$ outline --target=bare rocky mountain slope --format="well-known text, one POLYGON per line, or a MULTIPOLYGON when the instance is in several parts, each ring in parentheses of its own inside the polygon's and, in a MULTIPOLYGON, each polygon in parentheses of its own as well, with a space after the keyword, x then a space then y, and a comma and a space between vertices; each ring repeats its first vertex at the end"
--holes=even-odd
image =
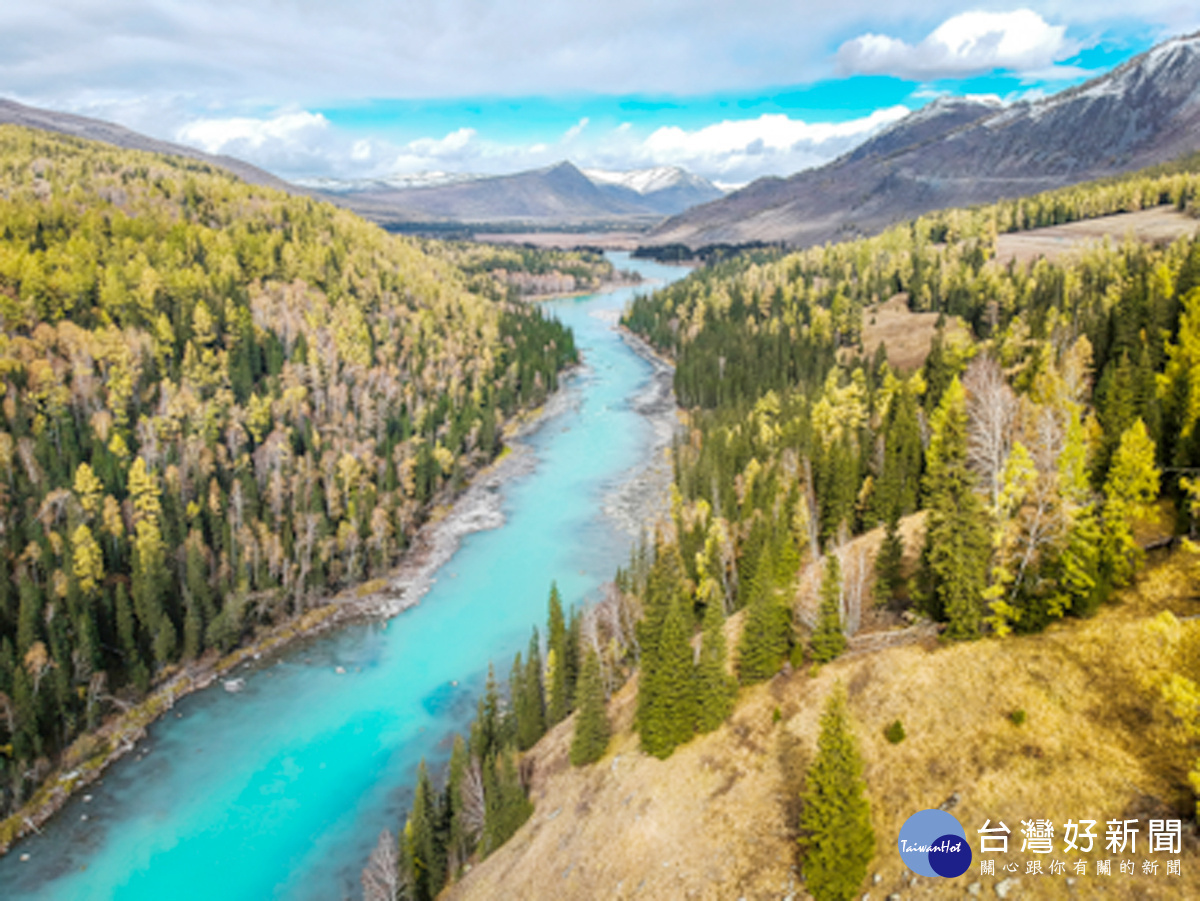
POLYGON ((1200 34, 1169 40, 1100 77, 1046 99, 1007 106, 972 100, 939 100, 915 112, 846 155, 818 169, 806 170, 785 179, 762 179, 722 199, 692 209, 663 223, 648 236, 647 245, 685 244, 694 248, 716 243, 777 242, 803 246, 879 232, 890 225, 934 209, 990 202, 1125 172, 1177 158, 1200 147, 1200 34))

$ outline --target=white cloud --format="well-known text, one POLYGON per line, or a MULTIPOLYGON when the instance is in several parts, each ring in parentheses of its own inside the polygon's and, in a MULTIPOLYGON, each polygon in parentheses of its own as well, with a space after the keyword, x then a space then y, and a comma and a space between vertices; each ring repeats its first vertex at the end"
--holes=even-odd
POLYGON ((462 151, 474 142, 478 136, 474 128, 463 127, 451 132, 441 139, 423 138, 411 142, 406 146, 410 152, 416 155, 442 159, 455 157, 461 155, 462 151))
POLYGON ((454 171, 468 173, 500 173, 526 170, 556 163, 566 156, 582 168, 621 170, 674 164, 723 183, 741 184, 765 174, 783 175, 827 162, 910 112, 906 107, 896 106, 878 110, 867 116, 839 123, 807 122, 780 114, 763 115, 753 119, 727 120, 693 130, 668 125, 642 135, 625 122, 603 133, 589 131, 583 140, 586 119, 569 129, 563 140, 556 143, 515 144, 484 139, 467 128, 440 139, 422 139, 408 143, 392 160, 393 170, 378 175, 435 171, 454 171))
POLYGON ((226 155, 246 160, 286 177, 300 173, 322 176, 334 174, 350 161, 360 166, 370 162, 375 149, 371 140, 354 140, 340 133, 323 115, 303 110, 285 110, 266 117, 216 117, 196 118, 179 125, 169 137, 176 142, 196 147, 210 153, 226 155))
MULTIPOLYGON (((689 97, 809 83, 833 76, 836 64, 853 71, 896 71, 922 80, 1003 66, 1015 68, 1036 88, 1040 79, 1072 74, 1060 62, 1071 49, 1060 22, 1084 42, 1110 35, 1163 35, 1200 27, 1200 11, 1181 0, 1054 0, 1031 11, 963 13, 962 0, 841 0, 836 5, 808 0, 757 0, 749 6, 721 0, 614 0, 584 5, 572 0, 348 0, 334 4, 302 0, 12 0, 0 3, 0 94, 30 103, 110 119, 140 131, 242 157, 288 177, 334 175, 362 177, 428 168, 483 172, 511 171, 554 162, 564 156, 600 168, 627 168, 674 161, 733 183, 766 173, 784 174, 825 161, 869 134, 872 123, 846 133, 779 116, 654 132, 645 115, 611 128, 625 113, 593 101, 630 95, 664 96, 687 107, 689 97), (529 123, 524 143, 489 140, 491 120, 474 116, 438 128, 396 121, 344 127, 309 111, 353 108, 365 99, 569 98, 576 125, 565 119, 556 135, 545 133, 545 119, 529 123), (846 37, 867 31, 835 55, 828 52, 846 37)), ((671 124, 670 103, 652 123, 671 124)), ((520 133, 521 122, 505 123, 505 134, 520 133)))
POLYGON ((1046 70, 1076 49, 1065 37, 1066 26, 1048 24, 1038 13, 1027 8, 1009 12, 997 13, 979 11, 965 12, 948 19, 917 45, 886 35, 867 33, 842 44, 837 53, 838 68, 844 73, 886 74, 919 79, 977 74, 998 69, 1018 71, 1046 70))
POLYGON ((565 144, 573 141, 580 136, 587 127, 590 121, 588 117, 583 117, 577 123, 566 130, 561 140, 565 144))
POLYGON ((322 114, 303 111, 281 113, 269 119, 242 117, 194 121, 180 128, 176 136, 179 141, 196 146, 210 153, 229 153, 238 148, 247 148, 257 151, 270 144, 292 144, 324 135, 329 130, 329 122, 322 114))
POLYGON ((897 121, 910 112, 906 106, 895 106, 875 111, 868 116, 838 123, 808 122, 781 114, 769 114, 753 119, 723 121, 692 131, 673 126, 658 128, 631 154, 641 165, 676 164, 722 182, 742 182, 764 174, 785 174, 823 163, 847 151, 874 133, 897 121))
POLYGON ((289 109, 264 117, 203 118, 188 122, 175 131, 174 139, 211 152, 244 158, 286 177, 376 178, 436 171, 469 174, 501 174, 543 167, 568 158, 581 167, 622 170, 674 164, 723 183, 741 184, 765 174, 783 175, 827 162, 908 113, 907 107, 893 106, 841 123, 808 122, 781 114, 769 114, 750 119, 727 120, 691 130, 673 126, 660 127, 646 134, 624 122, 601 133, 584 117, 554 142, 504 142, 483 137, 474 128, 462 127, 442 135, 422 137, 403 144, 346 134, 318 113, 289 109))

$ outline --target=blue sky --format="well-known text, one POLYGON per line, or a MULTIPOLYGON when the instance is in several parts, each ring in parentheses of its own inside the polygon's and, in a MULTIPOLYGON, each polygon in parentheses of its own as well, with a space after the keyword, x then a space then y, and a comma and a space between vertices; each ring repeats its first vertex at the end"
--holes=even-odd
POLYGON ((797 0, 610 0, 601 7, 564 0, 345 0, 47 0, 0 7, 0 95, 48 107, 99 116, 160 137, 242 157, 288 177, 375 177, 424 171, 507 172, 570 159, 583 166, 624 169, 675 163, 728 185, 820 165, 939 95, 987 94, 1009 102, 1054 92, 1105 70, 1167 37, 1200 29, 1200 11, 1176 0, 1145 0, 1131 17, 1129 4, 1106 0, 1012 4, 845 0, 835 5, 797 0))

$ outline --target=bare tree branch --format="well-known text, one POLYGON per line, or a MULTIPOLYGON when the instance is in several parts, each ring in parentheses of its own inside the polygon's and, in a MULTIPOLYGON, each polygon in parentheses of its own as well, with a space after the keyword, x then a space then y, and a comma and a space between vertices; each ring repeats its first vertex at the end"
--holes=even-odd
POLYGON ((361 875, 363 890, 363 901, 396 901, 401 885, 397 842, 390 830, 384 829, 380 834, 379 839, 369 858, 368 862, 361 875))
POLYGON ((971 465, 980 474, 988 488, 992 510, 996 509, 1002 487, 1004 469, 1011 447, 1014 422, 1018 408, 1017 398, 1007 383, 999 364, 989 356, 979 356, 971 363, 962 383, 968 392, 969 440, 968 454, 971 465))

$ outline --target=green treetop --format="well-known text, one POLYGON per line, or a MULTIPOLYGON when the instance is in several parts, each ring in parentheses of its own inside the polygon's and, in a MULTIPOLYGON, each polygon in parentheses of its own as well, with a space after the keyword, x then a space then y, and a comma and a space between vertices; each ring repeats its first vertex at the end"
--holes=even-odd
POLYGON ((967 639, 978 637, 983 617, 983 599, 990 553, 990 539, 982 503, 976 493, 974 476, 968 468, 967 417, 965 392, 959 380, 953 378, 931 420, 932 432, 927 458, 925 488, 929 510, 921 576, 923 599, 930 616, 948 622, 946 633, 948 638, 967 639))
POLYGON ((837 556, 831 553, 826 556, 825 567, 821 585, 817 627, 811 639, 813 658, 820 663, 830 662, 846 650, 847 640, 843 631, 840 611, 841 607, 841 581, 840 566, 837 556))
POLYGON ((845 691, 840 682, 831 694, 822 717, 817 756, 807 774, 800 824, 804 879, 808 890, 818 901, 848 901, 857 896, 874 853, 875 838, 872 826, 869 800, 864 796, 863 763, 849 722, 845 691))
POLYGON ((724 629, 725 619, 719 597, 707 603, 703 622, 702 641, 696 673, 697 687, 697 729, 703 733, 713 731, 724 722, 732 711, 738 686, 727 670, 727 653, 724 629))
POLYGON ((570 762, 577 767, 595 762, 603 756, 608 746, 611 730, 606 711, 604 689, 602 683, 599 659, 594 649, 589 647, 585 655, 577 692, 577 710, 574 734, 570 750, 570 762))

